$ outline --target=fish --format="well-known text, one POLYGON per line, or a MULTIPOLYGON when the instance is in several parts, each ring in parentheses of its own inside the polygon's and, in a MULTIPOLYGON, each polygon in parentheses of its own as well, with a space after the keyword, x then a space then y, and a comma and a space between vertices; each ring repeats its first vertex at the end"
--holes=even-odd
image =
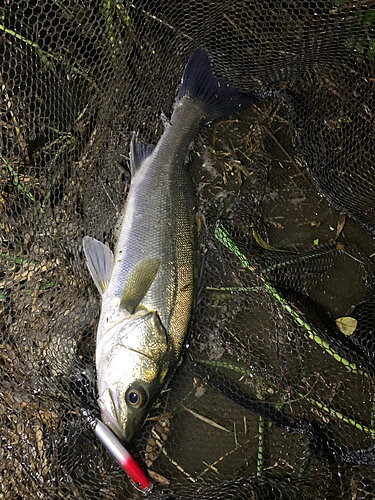
POLYGON ((102 420, 119 438, 130 441, 145 419, 160 392, 170 380, 178 364, 186 341, 196 293, 194 190, 188 167, 188 155, 195 137, 202 123, 240 111, 253 104, 254 94, 241 92, 233 85, 218 78, 212 73, 211 62, 207 52, 199 46, 191 55, 185 68, 170 121, 165 123, 165 129, 156 146, 136 141, 134 133, 130 145, 130 161, 131 179, 124 216, 114 253, 103 243, 89 236, 84 237, 83 246, 88 268, 101 296, 101 311, 96 334, 96 359, 98 399, 102 420))

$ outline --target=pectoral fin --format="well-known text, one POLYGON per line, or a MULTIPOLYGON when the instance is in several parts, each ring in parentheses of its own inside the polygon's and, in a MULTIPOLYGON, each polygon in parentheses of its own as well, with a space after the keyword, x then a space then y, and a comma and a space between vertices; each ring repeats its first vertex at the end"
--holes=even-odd
POLYGON ((160 259, 154 258, 149 259, 145 259, 135 266, 130 273, 125 283, 120 302, 120 307, 124 308, 131 314, 133 314, 136 308, 144 297, 155 279, 157 273, 161 262, 160 259))
POLYGON ((114 262, 114 257, 112 251, 105 245, 99 241, 86 235, 83 240, 83 248, 87 261, 87 265, 91 275, 100 293, 103 294, 108 286, 111 278, 114 262))

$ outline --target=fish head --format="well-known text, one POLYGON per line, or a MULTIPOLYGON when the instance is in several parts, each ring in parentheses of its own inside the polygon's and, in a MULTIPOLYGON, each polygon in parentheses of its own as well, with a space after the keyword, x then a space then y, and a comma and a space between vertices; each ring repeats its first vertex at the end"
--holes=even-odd
POLYGON ((126 317, 107 332, 98 344, 96 352, 99 396, 98 403, 101 409, 102 421, 119 437, 129 441, 143 422, 150 408, 166 381, 173 357, 167 333, 160 320, 158 313, 154 311, 141 310, 132 315, 126 317))

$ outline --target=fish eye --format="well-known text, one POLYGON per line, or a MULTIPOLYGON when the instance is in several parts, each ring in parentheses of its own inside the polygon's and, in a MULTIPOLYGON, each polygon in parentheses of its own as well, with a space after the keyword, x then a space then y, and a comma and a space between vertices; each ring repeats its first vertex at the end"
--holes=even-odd
POLYGON ((127 390, 125 396, 126 403, 131 407, 136 409, 146 405, 148 398, 146 391, 141 387, 137 385, 131 385, 127 390))

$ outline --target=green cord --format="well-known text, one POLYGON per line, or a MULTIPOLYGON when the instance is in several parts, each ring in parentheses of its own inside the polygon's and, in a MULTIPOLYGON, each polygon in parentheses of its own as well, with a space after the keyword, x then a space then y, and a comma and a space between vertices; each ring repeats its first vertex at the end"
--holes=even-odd
MULTIPOLYGON (((281 297, 274 287, 261 275, 257 275, 266 291, 270 293, 284 308, 289 313, 293 316, 297 323, 305 329, 309 338, 324 348, 326 352, 339 362, 349 371, 368 377, 368 373, 361 370, 353 363, 351 363, 335 351, 326 341, 322 340, 319 336, 311 327, 308 323, 306 323, 297 311, 293 309, 287 301, 281 297)), ((219 241, 227 248, 238 257, 243 267, 248 269, 254 273, 256 271, 256 267, 251 265, 231 238, 229 234, 218 220, 215 227, 215 238, 219 241)))

